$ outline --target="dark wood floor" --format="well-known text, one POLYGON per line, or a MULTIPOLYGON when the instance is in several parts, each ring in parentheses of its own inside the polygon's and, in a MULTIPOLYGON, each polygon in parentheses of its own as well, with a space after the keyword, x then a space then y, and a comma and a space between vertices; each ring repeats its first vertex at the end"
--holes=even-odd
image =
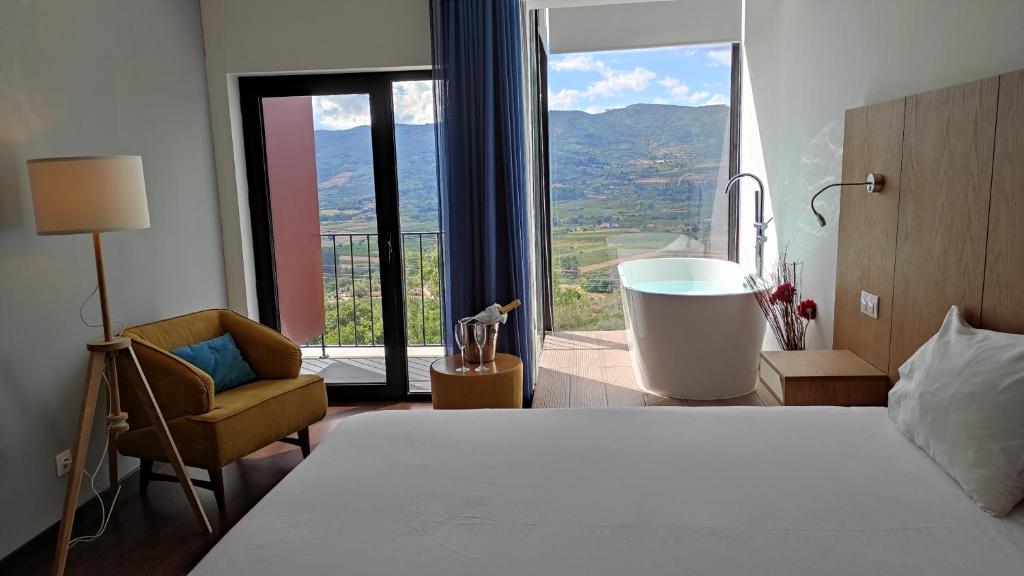
MULTIPOLYGON (((212 492, 197 490, 214 528, 214 534, 208 538, 200 532, 178 484, 159 482, 151 484, 146 498, 139 495, 137 473, 126 478, 113 515, 103 537, 93 542, 79 544, 72 548, 65 574, 70 576, 115 574, 157 576, 187 574, 228 529, 232 526, 302 460, 299 447, 277 443, 224 468, 227 514, 219 518, 212 492)), ((0 562, 0 575, 43 575, 50 573, 56 539, 55 526, 0 562)), ((391 410, 430 409, 430 403, 404 403, 400 404, 364 403, 357 405, 331 406, 325 419, 311 428, 311 441, 315 445, 343 418, 370 411, 391 410)), ((74 536, 93 533, 100 523, 100 512, 94 501, 81 507, 76 517, 74 536)), ((189 469, 196 478, 205 478, 205 471, 189 469)), ((168 466, 163 472, 173 473, 168 466)))
MULTIPOLYGON (((160 482, 151 484, 147 497, 139 496, 137 474, 127 478, 105 535, 95 542, 81 544, 72 548, 66 573, 71 576, 117 574, 154 576, 187 574, 224 534, 302 460, 298 447, 277 443, 224 468, 227 514, 219 518, 213 495, 208 490, 197 490, 215 529, 211 537, 202 536, 177 484, 160 482)), ((636 386, 623 331, 549 333, 540 358, 540 374, 536 384, 533 408, 560 407, 651 406, 681 405, 692 406, 734 405, 777 406, 775 399, 760 386, 747 396, 728 400, 700 402, 676 400, 648 394, 636 386)), ((49 574, 57 535, 55 526, 0 562, 0 574, 20 575, 49 574)), ((370 411, 430 409, 430 403, 362 403, 330 406, 326 419, 310 428, 314 446, 343 418, 370 411)), ((80 508, 76 521, 75 536, 94 532, 101 519, 95 501, 80 508)), ((205 479, 205 471, 191 470, 194 476, 205 479)))

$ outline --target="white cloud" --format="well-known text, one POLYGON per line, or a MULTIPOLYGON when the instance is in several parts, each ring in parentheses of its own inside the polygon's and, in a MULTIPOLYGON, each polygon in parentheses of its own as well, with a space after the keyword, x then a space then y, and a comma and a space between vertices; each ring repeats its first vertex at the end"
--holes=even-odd
POLYGON ((627 92, 640 92, 647 89, 650 83, 657 77, 656 73, 641 67, 636 67, 631 70, 622 70, 609 66, 605 61, 595 58, 589 54, 567 55, 551 62, 551 69, 556 72, 596 72, 602 77, 581 89, 565 89, 549 94, 549 107, 553 109, 565 109, 573 107, 581 100, 593 100, 615 96, 627 92))
POLYGON ((707 92, 703 91, 699 91, 691 94, 688 94, 685 98, 686 101, 692 104, 700 104, 706 101, 706 99, 711 95, 707 92))
POLYGON ((730 105, 730 99, 726 95, 722 94, 715 94, 705 101, 703 105, 730 105))
POLYGON ((576 54, 566 56, 551 62, 551 68, 555 71, 601 71, 607 68, 606 64, 603 61, 595 59, 591 54, 576 54))
POLYGON ((731 49, 723 49, 721 50, 709 50, 706 54, 710 61, 708 65, 715 66, 730 66, 732 60, 731 49))
POLYGON ((551 109, 557 109, 561 110, 570 109, 574 109, 573 107, 581 98, 582 94, 579 90, 569 89, 563 89, 554 94, 549 92, 548 101, 548 107, 551 109))
POLYGON ((685 84, 680 84, 673 87, 668 91, 671 97, 677 100, 685 100, 689 101, 692 100, 692 96, 689 93, 689 86, 685 84))
POLYGON ((655 98, 654 103, 675 104, 686 104, 700 106, 729 104, 730 100, 726 95, 719 93, 713 94, 707 91, 703 91, 691 92, 689 86, 673 76, 664 76, 657 80, 657 84, 665 88, 669 95, 669 98, 661 97, 655 98))
POLYGON ((315 129, 344 130, 370 124, 370 114, 368 97, 364 95, 335 95, 331 96, 312 96, 312 103, 315 129))
POLYGON ((603 78, 591 84, 585 91, 585 95, 589 98, 613 96, 626 91, 640 92, 646 89, 651 81, 657 77, 655 73, 641 67, 637 67, 630 71, 625 71, 610 69, 601 72, 603 78))
POLYGON ((409 124, 431 124, 435 122, 432 81, 428 80, 421 81, 394 82, 394 107, 396 123, 409 124))
POLYGON ((689 93, 690 89, 688 85, 681 82, 678 78, 671 76, 664 76, 656 82, 665 88, 673 101, 684 101, 689 102, 691 97, 689 93))

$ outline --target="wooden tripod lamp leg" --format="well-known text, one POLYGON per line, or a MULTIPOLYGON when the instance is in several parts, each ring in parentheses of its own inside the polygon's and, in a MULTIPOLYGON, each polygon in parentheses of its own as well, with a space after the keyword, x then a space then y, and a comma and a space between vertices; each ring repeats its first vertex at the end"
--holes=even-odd
POLYGON ((81 483, 101 381, 101 374, 104 367, 106 353, 101 351, 91 351, 88 372, 85 384, 76 441, 72 455, 72 467, 67 485, 53 571, 56 576, 63 574, 67 558, 69 543, 75 515, 81 483))
MULTIPOLYGON (((109 348, 109 361, 106 372, 109 386, 108 439, 108 463, 109 481, 111 489, 115 489, 119 484, 116 443, 117 436, 122 432, 128 429, 127 422, 127 415, 121 409, 116 367, 116 350, 121 348, 109 348)), ((98 232, 92 234, 97 276, 97 289, 100 300, 104 338, 104 342, 112 343, 119 340, 113 336, 111 323, 105 276, 105 268, 101 236, 98 232)))
POLYGON ((117 438, 120 434, 128 429, 127 420, 128 415, 121 410, 119 389, 116 362, 116 354, 112 353, 108 355, 107 370, 107 375, 110 391, 107 440, 108 444, 108 463, 109 485, 111 490, 115 490, 120 484, 117 461, 117 438))
POLYGON ((129 346, 127 353, 131 356, 133 364, 138 373, 139 378, 137 382, 139 397, 141 398, 143 407, 160 441, 169 462, 173 467, 190 505, 200 525, 206 534, 212 534, 212 529, 208 519, 200 503, 194 487, 182 461, 165 420, 158 406, 134 351, 129 346))
POLYGON ((211 534, 212 528, 202 507, 166 424, 128 338, 114 338, 108 341, 89 342, 90 357, 77 434, 72 456, 72 468, 67 486, 53 570, 54 576, 61 576, 65 569, 71 535, 82 479, 92 426, 98 402, 99 391, 102 386, 102 376, 108 357, 113 361, 112 356, 118 351, 129 354, 139 377, 137 384, 143 407, 154 427, 168 460, 172 465, 185 492, 186 497, 204 533, 211 534))
POLYGON ((119 483, 116 462, 116 436, 127 428, 127 415, 121 411, 116 369, 115 355, 119 351, 127 351, 139 376, 137 387, 144 410, 151 421, 169 462, 173 466, 191 507, 205 534, 212 534, 212 530, 163 417, 128 338, 114 337, 112 333, 105 278, 101 238, 99 233, 93 233, 93 240, 100 302, 103 321, 104 340, 87 344, 90 357, 77 434, 72 456, 72 471, 67 486, 53 569, 54 576, 62 576, 66 565, 70 540, 99 392, 103 371, 107 370, 110 387, 108 425, 110 486, 113 490, 119 483))

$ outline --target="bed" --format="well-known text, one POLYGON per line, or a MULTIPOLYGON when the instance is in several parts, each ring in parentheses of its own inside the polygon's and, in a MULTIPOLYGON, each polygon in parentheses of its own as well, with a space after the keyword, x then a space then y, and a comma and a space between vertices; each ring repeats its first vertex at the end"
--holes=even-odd
MULTIPOLYGON (((1024 503, 1000 519, 984 512, 937 462, 895 427, 885 408, 700 408, 623 409, 372 413, 344 419, 322 444, 233 528, 195 568, 195 575, 555 575, 926 575, 1024 575, 1024 503)), ((842 193, 833 342, 886 372, 895 383, 904 364, 960 306, 971 326, 1024 335, 1023 269, 1017 256, 1021 242, 1019 178, 1024 112, 1024 71, 846 111, 842 182, 858 182, 869 172, 886 177, 883 194, 842 193), (881 295, 876 316, 860 314, 861 290, 881 295), (966 215, 949 226, 951 213, 966 215)), ((1008 357, 937 356, 935 374, 964 388, 968 402, 932 402, 932 409, 894 410, 916 426, 935 417, 942 431, 927 442, 981 438, 970 450, 939 453, 960 457, 988 480, 1020 480, 1020 468, 1000 477, 990 474, 1018 461, 1022 432, 1017 404, 1003 403, 993 390, 1012 395, 1020 390, 1022 368, 1002 380, 977 377, 1008 357), (972 370, 947 370, 958 357, 972 370), (1009 433, 996 441, 984 429, 1009 433), (967 384, 986 384, 976 395, 967 384), (986 451, 998 457, 974 460, 986 451)))
POLYGON ((193 574, 303 575, 330 574, 389 575, 664 575, 968 575, 1024 574, 1024 505, 1003 519, 984 513, 934 461, 893 427, 884 408, 756 408, 730 407, 375 413, 344 419, 316 450, 244 517, 195 568, 193 574))

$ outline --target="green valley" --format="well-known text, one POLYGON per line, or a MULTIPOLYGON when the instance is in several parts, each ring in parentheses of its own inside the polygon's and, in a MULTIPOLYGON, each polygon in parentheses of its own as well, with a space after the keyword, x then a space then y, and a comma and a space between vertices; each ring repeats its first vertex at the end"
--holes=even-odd
MULTIPOLYGON (((727 257, 727 202, 719 186, 727 179, 729 107, 718 105, 698 107, 638 104, 593 115, 580 111, 553 111, 549 112, 552 242, 556 330, 622 329, 623 323, 615 265, 622 261, 643 256, 676 256, 727 257)), ((376 233, 370 128, 363 126, 345 130, 319 130, 315 132, 322 232, 376 233)), ((396 129, 402 232, 433 232, 439 230, 434 125, 399 125, 396 129)), ((423 262, 407 237, 405 249, 407 264, 408 301, 418 340, 440 342, 440 305, 437 275, 436 243, 430 244, 423 262), (420 271, 434 286, 419 289, 420 271), (423 337, 424 323, 430 332, 423 337)), ((335 291, 331 248, 324 246, 325 296, 333 325, 328 327, 329 341, 344 342, 364 332, 359 316, 353 326, 350 299, 343 281, 335 291)), ((352 252, 363 256, 349 270, 348 245, 343 245, 337 263, 340 277, 359 276, 365 286, 354 285, 355 299, 377 293, 380 287, 367 283, 370 273, 376 274, 376 239, 369 260, 364 239, 353 239, 352 252)))

